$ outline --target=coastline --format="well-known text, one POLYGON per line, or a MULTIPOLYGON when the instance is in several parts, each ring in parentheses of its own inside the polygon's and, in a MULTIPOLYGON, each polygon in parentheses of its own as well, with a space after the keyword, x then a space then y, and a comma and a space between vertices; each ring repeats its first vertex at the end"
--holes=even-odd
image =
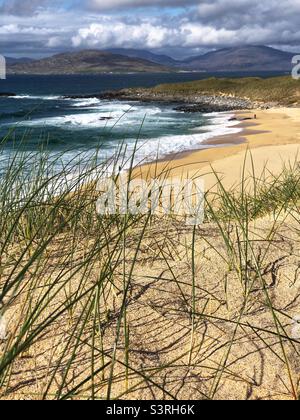
MULTIPOLYGON (((270 172, 280 174, 284 162, 295 163, 300 146, 300 108, 274 108, 267 110, 239 111, 235 113, 237 118, 251 118, 255 113, 258 119, 243 121, 235 127, 240 127, 242 132, 213 138, 204 142, 209 147, 199 150, 192 150, 170 155, 155 163, 144 164, 135 169, 135 177, 152 178, 167 174, 171 177, 203 177, 207 188, 211 189, 215 185, 216 179, 212 169, 222 176, 226 187, 231 187, 239 183, 246 152, 250 149, 255 165, 256 171, 261 172, 267 167, 270 172)), ((252 171, 251 158, 246 164, 246 171, 252 171)))
MULTIPOLYGON (((268 110, 234 111, 211 116, 215 120, 203 127, 203 135, 199 122, 202 114, 195 114, 191 136, 179 136, 179 147, 167 150, 185 150, 137 167, 133 175, 147 177, 161 175, 204 179, 207 203, 204 223, 189 225, 189 219, 169 209, 171 214, 151 214, 148 210, 143 214, 118 211, 113 204, 107 212, 99 211, 98 202, 110 204, 110 197, 119 204, 123 190, 110 189, 108 195, 96 181, 106 171, 106 164, 95 174, 85 162, 75 174, 63 165, 58 174, 48 169, 47 161, 36 154, 27 160, 34 169, 25 181, 16 174, 22 174, 23 160, 7 158, 13 163, 0 186, 5 222, 3 226, 2 283, 8 285, 0 320, 0 352, 5 380, 0 399, 71 399, 96 398, 149 400, 169 397, 173 400, 231 399, 238 400, 292 399, 288 381, 295 385, 294 400, 298 398, 299 359, 294 349, 299 337, 295 328, 299 315, 299 232, 298 209, 300 197, 299 168, 277 179, 268 175, 282 172, 283 162, 295 163, 300 147, 300 108, 273 108, 268 110), (240 189, 246 150, 250 148, 256 173, 252 173, 252 159, 245 160, 250 177, 240 189), (215 170, 220 175, 224 189, 217 185, 215 170), (60 367, 67 365, 62 379, 60 367), (217 380, 220 385, 212 395, 217 380), (261 174, 265 170, 268 183, 261 174)), ((175 187, 161 192, 170 204, 178 202, 175 187)), ((142 198, 160 203, 160 196, 146 192, 142 198)), ((176 129, 174 137, 165 142, 173 146, 180 131, 176 129)), ((143 204, 132 192, 135 208, 143 204)), ((148 150, 147 158, 155 160, 155 154, 148 150)), ((125 188, 126 205, 131 198, 125 188)))

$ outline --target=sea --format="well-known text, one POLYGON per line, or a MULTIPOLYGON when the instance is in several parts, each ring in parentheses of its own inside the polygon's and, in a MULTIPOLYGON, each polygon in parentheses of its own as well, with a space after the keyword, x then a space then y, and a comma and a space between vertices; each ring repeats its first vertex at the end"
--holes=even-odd
POLYGON ((203 142, 221 135, 238 133, 240 129, 236 125, 236 121, 230 121, 232 113, 188 114, 174 110, 174 104, 164 104, 100 100, 93 97, 88 99, 65 99, 69 95, 92 95, 116 89, 135 87, 152 87, 159 84, 191 81, 214 77, 230 77, 253 76, 268 77, 280 74, 275 73, 195 73, 149 74, 124 74, 41 76, 10 76, 5 80, 0 80, 0 92, 10 92, 17 95, 10 97, 0 97, 0 129, 1 147, 0 169, 17 150, 26 153, 45 151, 51 156, 62 156, 57 162, 57 166, 70 162, 80 155, 88 158, 97 152, 97 158, 104 161, 115 155, 121 146, 129 158, 135 151, 135 164, 139 164, 185 151, 204 148, 203 142))

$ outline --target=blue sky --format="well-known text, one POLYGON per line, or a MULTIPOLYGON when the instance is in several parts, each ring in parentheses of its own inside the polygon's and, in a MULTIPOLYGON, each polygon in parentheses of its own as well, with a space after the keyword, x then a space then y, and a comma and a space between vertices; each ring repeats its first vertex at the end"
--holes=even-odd
POLYGON ((29 56, 38 57, 66 51, 89 48, 105 49, 114 47, 123 48, 141 48, 168 54, 175 57, 179 57, 206 52, 213 49, 246 44, 264 44, 300 53, 300 0, 286 0, 282 2, 275 0, 203 0, 39 0, 0 0, 0 53, 11 56, 29 56))

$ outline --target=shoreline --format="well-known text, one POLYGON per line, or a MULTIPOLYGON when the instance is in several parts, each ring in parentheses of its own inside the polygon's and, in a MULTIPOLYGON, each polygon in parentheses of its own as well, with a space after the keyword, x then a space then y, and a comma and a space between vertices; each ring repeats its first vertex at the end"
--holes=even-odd
MULTIPOLYGON (((240 181, 242 166, 245 160, 245 153, 250 150, 256 166, 256 170, 262 172, 266 166, 273 173, 280 173, 284 162, 295 160, 300 149, 300 108, 274 108, 267 110, 239 111, 234 114, 238 118, 258 115, 256 120, 241 121, 236 127, 242 128, 242 132, 223 136, 217 136, 204 142, 208 148, 197 150, 191 150, 169 155, 155 163, 146 163, 137 167, 134 172, 135 177, 152 178, 161 176, 180 177, 204 177, 208 190, 215 185, 216 179, 212 169, 221 174, 227 187, 231 187, 240 181), (210 147, 212 145, 218 147, 210 147)), ((246 162, 246 171, 251 171, 250 162, 246 162)))
MULTIPOLYGON (((156 162, 161 162, 179 161, 194 154, 202 151, 215 149, 218 148, 224 148, 231 147, 243 144, 247 142, 246 136, 253 134, 253 131, 249 130, 249 127, 255 127, 256 123, 254 121, 251 123, 248 121, 241 121, 240 123, 233 127, 237 129, 241 127, 242 131, 238 133, 219 135, 214 136, 204 141, 200 144, 207 147, 196 148, 175 153, 171 153, 157 160, 156 162)), ((148 166, 154 162, 148 162, 140 165, 138 167, 148 166)), ((260 134, 265 133, 262 131, 256 130, 255 133, 260 134)))
MULTIPOLYGON (((137 164, 136 168, 141 168, 155 164, 160 163, 173 162, 178 161, 186 157, 188 157, 192 154, 201 151, 231 146, 240 144, 246 142, 245 138, 241 135, 245 129, 250 125, 249 121, 242 121, 238 124, 230 126, 226 124, 222 127, 229 129, 241 129, 241 131, 237 133, 222 134, 217 135, 212 132, 212 136, 209 138, 204 140, 199 144, 200 148, 197 147, 176 152, 175 151, 171 151, 154 160, 144 161, 138 164, 137 164)), ((236 115, 229 111, 217 113, 221 115, 227 114, 236 115)), ((216 127, 221 127, 221 124, 216 124, 216 127)))

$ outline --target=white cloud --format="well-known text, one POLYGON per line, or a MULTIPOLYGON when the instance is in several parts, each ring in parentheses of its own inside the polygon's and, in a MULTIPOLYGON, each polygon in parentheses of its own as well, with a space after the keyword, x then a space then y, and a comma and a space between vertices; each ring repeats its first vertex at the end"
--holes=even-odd
MULTIPOLYGON (((274 34, 271 28, 260 28, 258 25, 251 30, 247 27, 236 30, 232 30, 224 28, 217 28, 211 25, 205 25, 199 22, 190 22, 185 19, 180 20, 176 27, 168 25, 156 20, 145 19, 132 23, 128 23, 117 18, 107 17, 102 19, 100 23, 93 23, 84 27, 80 28, 72 38, 72 43, 75 48, 96 48, 121 47, 131 48, 132 47, 156 49, 166 47, 178 47, 195 48, 199 47, 208 48, 213 48, 226 45, 234 45, 243 43, 248 44, 270 43, 274 42, 274 34)), ((282 34, 282 41, 286 40, 283 38, 291 36, 282 34)))
POLYGON ((219 44, 228 43, 232 42, 235 37, 235 32, 224 29, 220 29, 218 30, 211 26, 206 26, 196 23, 188 23, 183 24, 179 29, 180 33, 180 37, 182 41, 183 45, 188 47, 207 46, 215 46, 219 44))
POLYGON ((18 32, 18 25, 14 24, 7 24, 9 25, 4 25, 0 27, 0 35, 4 35, 16 33, 18 32))
POLYGON ((49 39, 47 43, 47 47, 52 48, 56 48, 62 46, 63 46, 63 39, 58 36, 54 36, 49 39))
MULTIPOLYGON (((287 0, 280 2, 273 0, 254 0, 250 3, 246 0, 206 0, 202 1, 190 0, 89 0, 77 2, 81 8, 64 9, 62 5, 52 10, 57 0, 51 1, 26 0, 20 15, 7 14, 0 14, 0 33, 2 48, 7 53, 31 51, 36 48, 48 54, 76 48, 95 48, 124 47, 155 49, 163 49, 167 52, 182 49, 187 54, 192 50, 202 50, 242 44, 261 44, 282 46, 286 49, 300 50, 300 29, 299 24, 300 0, 287 0), (162 3, 166 5, 181 6, 194 5, 174 14, 171 9, 152 8, 151 13, 139 12, 132 8, 128 11, 125 7, 142 5, 154 6, 162 3), (109 11, 122 6, 125 6, 118 15, 109 11), (24 12, 35 9, 35 13, 31 15, 24 12), (89 8, 92 4, 94 8, 92 12, 89 8)), ((12 0, 11 4, 16 10, 20 0, 12 0)), ((8 11, 9 0, 5 0, 5 4, 8 11)))
POLYGON ((0 26, 0 34, 3 35, 25 35, 23 34, 38 36, 48 35, 52 33, 53 33, 54 29, 40 27, 28 26, 22 26, 18 24, 8 24, 10 25, 6 25, 0 26))
POLYGON ((92 47, 105 48, 113 46, 124 47, 133 47, 135 46, 151 48, 159 48, 166 44, 171 43, 173 44, 175 39, 178 35, 178 33, 175 29, 149 22, 151 21, 144 20, 136 24, 130 24, 120 20, 115 20, 111 18, 106 18, 100 23, 94 23, 78 30, 76 35, 72 37, 72 42, 74 47, 92 47))

